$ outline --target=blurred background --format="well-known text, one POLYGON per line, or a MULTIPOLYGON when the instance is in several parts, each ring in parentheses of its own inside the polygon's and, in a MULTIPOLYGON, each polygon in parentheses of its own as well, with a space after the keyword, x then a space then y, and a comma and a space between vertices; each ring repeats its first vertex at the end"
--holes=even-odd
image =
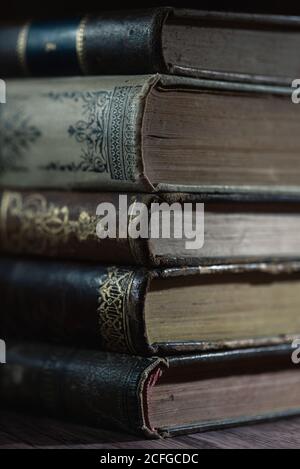
MULTIPOLYGON (((46 16, 69 15, 79 14, 106 9, 108 10, 132 7, 136 7, 136 2, 132 1, 119 2, 115 0, 111 0, 107 3, 94 0, 87 0, 83 2, 73 2, 64 2, 57 0, 53 0, 49 3, 39 2, 29 0, 22 2, 15 0, 10 0, 1 6, 1 19, 9 18, 46 16)), ((253 0, 250 2, 233 1, 235 0, 225 1, 211 0, 207 1, 203 0, 197 2, 188 0, 184 1, 177 0, 161 1, 153 1, 145 0, 139 4, 139 8, 149 6, 157 6, 161 5, 178 6, 185 8, 191 8, 228 11, 247 12, 296 15, 300 13, 300 3, 291 0, 285 1, 275 1, 270 2, 253 0)))

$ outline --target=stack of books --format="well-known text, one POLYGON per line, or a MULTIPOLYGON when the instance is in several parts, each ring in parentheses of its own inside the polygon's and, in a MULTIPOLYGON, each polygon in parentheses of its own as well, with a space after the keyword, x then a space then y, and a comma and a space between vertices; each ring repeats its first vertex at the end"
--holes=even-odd
POLYGON ((105 427, 157 437, 296 414, 300 412, 300 373, 292 359, 293 343, 300 333, 300 107, 292 103, 292 81, 300 76, 300 18, 215 13, 157 8, 148 10, 116 12, 62 20, 0 26, 0 77, 6 80, 6 104, 0 104, 0 228, 1 248, 0 271, 0 337, 7 342, 7 363, 0 368, 0 403, 105 427), (170 210, 170 228, 174 228, 177 214, 183 214, 185 236, 155 236, 149 222, 160 207, 159 220, 170 210))

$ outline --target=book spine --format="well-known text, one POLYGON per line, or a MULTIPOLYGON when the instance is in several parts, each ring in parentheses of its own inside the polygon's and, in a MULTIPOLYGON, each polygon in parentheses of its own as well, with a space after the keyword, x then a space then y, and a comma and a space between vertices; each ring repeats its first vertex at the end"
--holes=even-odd
POLYGON ((145 74, 159 72, 163 73, 167 72, 167 67, 164 61, 162 49, 162 31, 163 25, 171 9, 167 8, 156 8, 137 11, 113 12, 104 12, 99 15, 89 15, 54 21, 35 21, 15 26, 1 26, 0 31, 0 67, 2 77, 9 76, 50 76, 83 75, 145 74))
POLYGON ((0 183, 2 187, 27 188, 98 190, 152 190, 144 175, 142 156, 142 122, 144 111, 145 99, 151 87, 157 81, 157 76, 137 76, 135 77, 80 77, 45 80, 7 81, 7 102, 0 110, 0 183))
POLYGON ((12 338, 69 344, 115 352, 142 355, 150 355, 153 351, 148 342, 144 317, 144 303, 149 281, 149 274, 143 269, 112 267, 101 267, 96 264, 79 264, 68 262, 39 261, 3 258, 0 261, 0 287, 1 303, 0 330, 4 339, 12 338))
POLYGON ((147 239, 134 239, 128 234, 132 217, 131 212, 134 207, 141 202, 147 205, 152 196, 140 194, 99 193, 49 192, 4 191, 0 193, 0 252, 15 254, 25 254, 55 258, 92 261, 97 261, 103 264, 134 265, 142 265, 149 264, 151 259, 147 239), (97 210, 102 203, 105 208, 110 207, 116 213, 116 230, 115 237, 109 237, 101 238, 98 229, 106 229, 102 224, 102 216, 97 215, 97 210), (121 196, 126 202, 126 208, 120 205, 121 196), (123 238, 120 233, 120 229, 126 234, 123 238), (122 207, 125 215, 121 215, 122 207))
POLYGON ((2 366, 0 370, 0 396, 1 402, 9 406, 42 412, 53 417, 62 417, 71 419, 85 424, 133 433, 143 433, 152 437, 157 436, 154 430, 150 429, 147 423, 147 390, 154 380, 158 378, 163 364, 163 360, 146 358, 132 357, 120 354, 112 354, 103 352, 79 350, 26 343, 15 343, 8 345, 7 356, 7 364, 2 366))

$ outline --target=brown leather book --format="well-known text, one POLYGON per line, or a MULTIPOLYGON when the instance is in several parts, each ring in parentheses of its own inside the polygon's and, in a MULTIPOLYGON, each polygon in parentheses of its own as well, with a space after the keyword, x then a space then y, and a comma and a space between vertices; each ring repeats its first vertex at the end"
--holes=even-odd
POLYGON ((120 267, 107 267, 96 264, 78 264, 69 262, 37 261, 15 258, 1 258, 0 263, 0 289, 1 305, 0 326, 1 338, 9 340, 13 338, 61 343, 136 355, 174 354, 207 350, 220 350, 291 342, 300 335, 300 319, 299 314, 300 262, 292 262, 277 264, 255 264, 148 270, 144 268, 120 267))
POLYGON ((106 427, 133 433, 141 433, 150 438, 166 437, 186 433, 294 415, 300 413, 300 375, 298 367, 291 360, 293 349, 289 346, 268 347, 263 349, 235 350, 231 352, 160 358, 143 358, 93 351, 53 347, 45 345, 17 343, 7 346, 7 364, 0 367, 0 397, 2 405, 29 410, 100 427, 106 427))
POLYGON ((222 264, 249 262, 276 261, 300 259, 300 199, 291 195, 264 197, 260 194, 250 196, 233 194, 225 196, 214 194, 199 195, 185 194, 165 194, 157 195, 126 193, 82 193, 5 191, 0 194, 0 251, 13 254, 27 254, 55 258, 94 261, 104 264, 162 266, 174 266, 222 264), (155 220, 153 209, 157 203, 162 208, 165 202, 170 212, 165 212, 170 221, 170 230, 163 236, 161 232, 157 237, 151 229, 151 220, 155 220), (116 215, 115 231, 104 239, 100 238, 97 226, 104 227, 106 211, 97 212, 97 207, 101 204, 109 204, 116 215), (140 203, 143 203, 146 210, 146 232, 139 229, 141 236, 136 237, 136 231, 132 234, 132 227, 138 228, 141 210, 140 203), (190 222, 184 224, 184 216, 185 204, 192 208, 192 217, 190 222), (204 204, 204 220, 196 218, 197 204, 204 204), (175 225, 177 219, 182 230, 180 236, 175 237, 175 225), (172 208, 180 211, 181 219, 175 218, 172 208), (204 246, 201 240, 202 230, 204 230, 204 246))

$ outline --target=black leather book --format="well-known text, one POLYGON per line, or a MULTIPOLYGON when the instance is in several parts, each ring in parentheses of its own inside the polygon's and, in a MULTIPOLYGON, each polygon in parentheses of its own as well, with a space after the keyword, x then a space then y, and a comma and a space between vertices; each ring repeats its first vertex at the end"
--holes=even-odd
POLYGON ((8 341, 12 339, 42 341, 137 355, 167 355, 207 350, 229 350, 246 347, 290 343, 300 335, 300 313, 300 262, 248 264, 244 265, 222 265, 169 269, 151 269, 128 267, 107 267, 95 264, 87 264, 2 258, 0 262, 0 294, 1 298, 0 337, 8 341))
POLYGON ((214 428, 299 414, 300 408, 300 372, 291 359, 293 351, 290 346, 281 346, 207 354, 161 358, 144 358, 93 351, 82 351, 35 344, 16 343, 8 344, 7 364, 0 367, 0 404, 17 409, 24 409, 68 419, 99 427, 106 427, 133 433, 141 433, 150 438, 164 437, 214 428))
POLYGON ((9 25, 3 24, 0 30, 0 64, 1 76, 41 76, 91 74, 130 74, 169 73, 200 77, 242 81, 271 82, 286 84, 299 75, 300 67, 298 53, 300 42, 300 20, 296 17, 272 16, 248 14, 203 12, 199 11, 163 7, 151 9, 104 12, 97 14, 54 20, 45 20, 9 25))

